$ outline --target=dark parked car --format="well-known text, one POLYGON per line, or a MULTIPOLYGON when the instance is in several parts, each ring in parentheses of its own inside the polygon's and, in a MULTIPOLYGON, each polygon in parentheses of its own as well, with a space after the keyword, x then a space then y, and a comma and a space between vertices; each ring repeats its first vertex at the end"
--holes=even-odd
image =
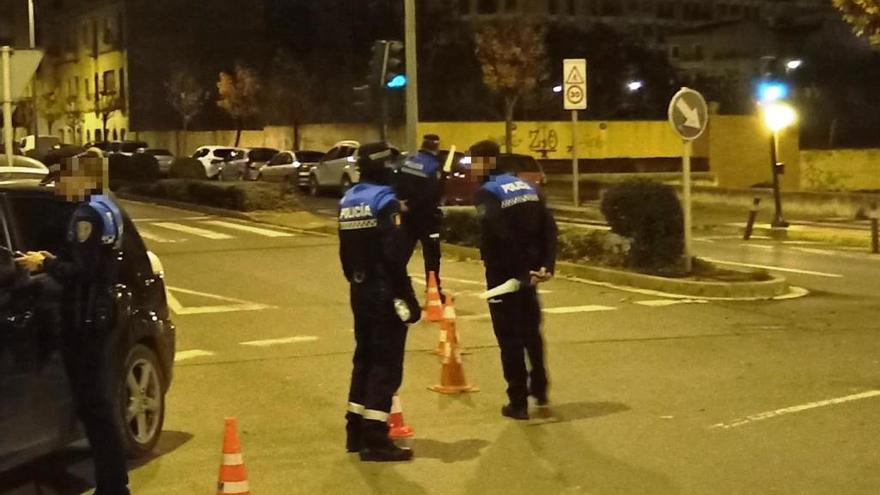
MULTIPOLYGON (((73 204, 58 201, 51 187, 19 184, 0 185, 0 398, 0 470, 5 470, 57 450, 82 437, 76 418, 58 341, 60 329, 41 324, 32 283, 14 269, 12 252, 45 250, 56 252, 62 247, 73 204)), ((161 267, 157 257, 147 250, 133 222, 124 214, 124 238, 115 295, 116 348, 119 358, 119 380, 116 387, 117 414, 115 420, 123 435, 127 454, 132 457, 145 456, 156 445, 162 429, 165 410, 165 395, 171 382, 175 348, 175 328, 170 319, 161 267)))
MULTIPOLYGON (((467 205, 472 204, 474 196, 480 184, 470 179, 470 157, 457 153, 453 160, 451 173, 446 174, 443 202, 448 205, 467 205)), ((531 156, 516 154, 501 154, 498 158, 498 169, 515 175, 540 188, 546 184, 546 176, 540 164, 531 156)), ((445 161, 445 156, 441 151, 441 155, 445 161)))

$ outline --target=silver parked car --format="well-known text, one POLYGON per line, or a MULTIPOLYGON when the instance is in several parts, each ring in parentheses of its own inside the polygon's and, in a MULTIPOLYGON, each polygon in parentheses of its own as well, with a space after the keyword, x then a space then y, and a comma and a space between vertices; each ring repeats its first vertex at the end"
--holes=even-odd
POLYGON ((276 154, 271 160, 261 167, 258 173, 258 180, 274 182, 287 182, 303 187, 308 187, 308 175, 311 169, 321 158, 324 154, 320 152, 303 150, 304 151, 282 151, 276 154))
POLYGON ((169 174, 171 166, 175 158, 169 150, 156 148, 143 148, 138 150, 138 153, 141 153, 153 156, 158 162, 160 173, 163 177, 169 174))
POLYGON ((309 194, 316 196, 325 191, 331 190, 343 193, 356 182, 345 168, 356 163, 355 154, 360 145, 358 141, 342 141, 335 144, 319 161, 310 172, 308 182, 309 194))

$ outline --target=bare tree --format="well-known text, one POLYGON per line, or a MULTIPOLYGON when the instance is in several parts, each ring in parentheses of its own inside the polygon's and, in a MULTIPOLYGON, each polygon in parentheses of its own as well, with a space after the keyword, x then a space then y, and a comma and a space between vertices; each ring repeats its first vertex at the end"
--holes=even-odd
POLYGON ((265 92, 266 102, 266 118, 268 123, 272 124, 289 125, 293 127, 293 147, 298 150, 300 143, 300 135, 299 128, 302 123, 320 118, 322 112, 326 110, 326 106, 317 95, 320 90, 317 78, 310 74, 302 63, 294 59, 287 52, 277 52, 273 58, 272 65, 265 92))
POLYGON ((84 121, 84 117, 85 113, 80 105, 79 100, 76 96, 69 96, 66 101, 65 118, 65 124, 72 134, 74 142, 78 141, 78 136, 84 121))
POLYGON ((842 13, 845 20, 851 24, 856 35, 867 39, 869 43, 875 46, 880 46, 880 0, 833 0, 835 7, 842 13))
POLYGON ((502 97, 504 104, 505 126, 505 147, 508 152, 512 152, 512 134, 514 111, 518 102, 522 96, 536 89, 539 83, 547 77, 545 34, 544 28, 523 19, 511 18, 483 25, 475 32, 476 54, 482 67, 484 84, 491 90, 502 97))
POLYGON ((115 91, 109 91, 105 90, 100 92, 95 95, 93 110, 95 114, 102 122, 102 136, 105 141, 109 141, 107 133, 108 122, 113 113, 125 111, 125 99, 115 91))
POLYGON ((234 146, 239 147, 242 130, 245 122, 249 118, 257 116, 261 114, 260 101, 262 90, 262 84, 258 73, 253 69, 237 64, 233 73, 221 72, 217 84, 219 98, 216 104, 228 113, 236 122, 237 132, 234 146))
POLYGON ((37 109, 40 115, 46 120, 48 128, 48 134, 52 134, 54 124, 64 116, 66 112, 65 107, 59 95, 59 90, 53 90, 39 95, 37 101, 37 109))
MULTIPOLYGON (((187 68, 181 67, 173 71, 170 79, 166 82, 167 100, 180 116, 184 135, 188 130, 191 122, 195 116, 199 114, 209 97, 209 93, 200 84, 193 71, 187 68)), ((181 155, 180 133, 177 133, 177 153, 181 155)))

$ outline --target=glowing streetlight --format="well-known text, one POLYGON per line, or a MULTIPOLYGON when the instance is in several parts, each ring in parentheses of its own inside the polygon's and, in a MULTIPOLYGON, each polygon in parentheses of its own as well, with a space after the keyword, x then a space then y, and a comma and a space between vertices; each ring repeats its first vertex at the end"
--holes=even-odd
POLYGON ((631 92, 635 92, 643 88, 645 86, 644 85, 643 81, 635 80, 627 83, 626 88, 631 92))
POLYGON ((800 59, 791 59, 793 60, 789 60, 786 64, 786 68, 791 71, 799 69, 803 64, 803 61, 800 59))
POLYGON ((557 94, 560 93, 563 91, 563 86, 561 85, 557 85, 552 88, 552 91, 557 94))
POLYGON ((763 115, 765 123, 770 130, 776 133, 792 125, 797 119, 797 114, 793 107, 785 103, 776 102, 765 106, 763 110, 763 115))
POLYGON ((790 224, 783 218, 779 180, 779 175, 784 174, 784 164, 778 161, 779 139, 779 132, 794 124, 797 119, 797 113, 791 105, 783 102, 771 102, 764 105, 762 108, 763 117, 766 125, 772 131, 771 152, 771 161, 773 184, 775 207, 775 212, 774 219, 771 225, 778 228, 786 228, 790 224))

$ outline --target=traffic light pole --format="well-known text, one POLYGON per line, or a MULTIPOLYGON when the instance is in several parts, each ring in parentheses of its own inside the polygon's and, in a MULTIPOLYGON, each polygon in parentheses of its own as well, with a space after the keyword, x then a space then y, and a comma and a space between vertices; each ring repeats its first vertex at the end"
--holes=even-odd
POLYGON ((771 151, 771 166, 775 207, 774 220, 770 226, 780 228, 787 228, 790 224, 784 220, 781 201, 779 174, 778 153, 779 140, 778 131, 772 131, 770 147, 771 151))
POLYGON ((415 152, 418 148, 418 120, 419 116, 418 105, 418 81, 417 58, 416 15, 416 9, 415 0, 405 0, 405 43, 407 80, 406 89, 406 147, 411 152, 415 152))
POLYGON ((4 46, 0 48, 0 57, 2 57, 2 67, 0 67, 0 71, 2 71, 3 85, 2 103, 5 153, 7 160, 7 166, 13 166, 13 161, 14 131, 12 125, 12 112, 11 79, 11 60, 12 48, 8 46, 4 46))

